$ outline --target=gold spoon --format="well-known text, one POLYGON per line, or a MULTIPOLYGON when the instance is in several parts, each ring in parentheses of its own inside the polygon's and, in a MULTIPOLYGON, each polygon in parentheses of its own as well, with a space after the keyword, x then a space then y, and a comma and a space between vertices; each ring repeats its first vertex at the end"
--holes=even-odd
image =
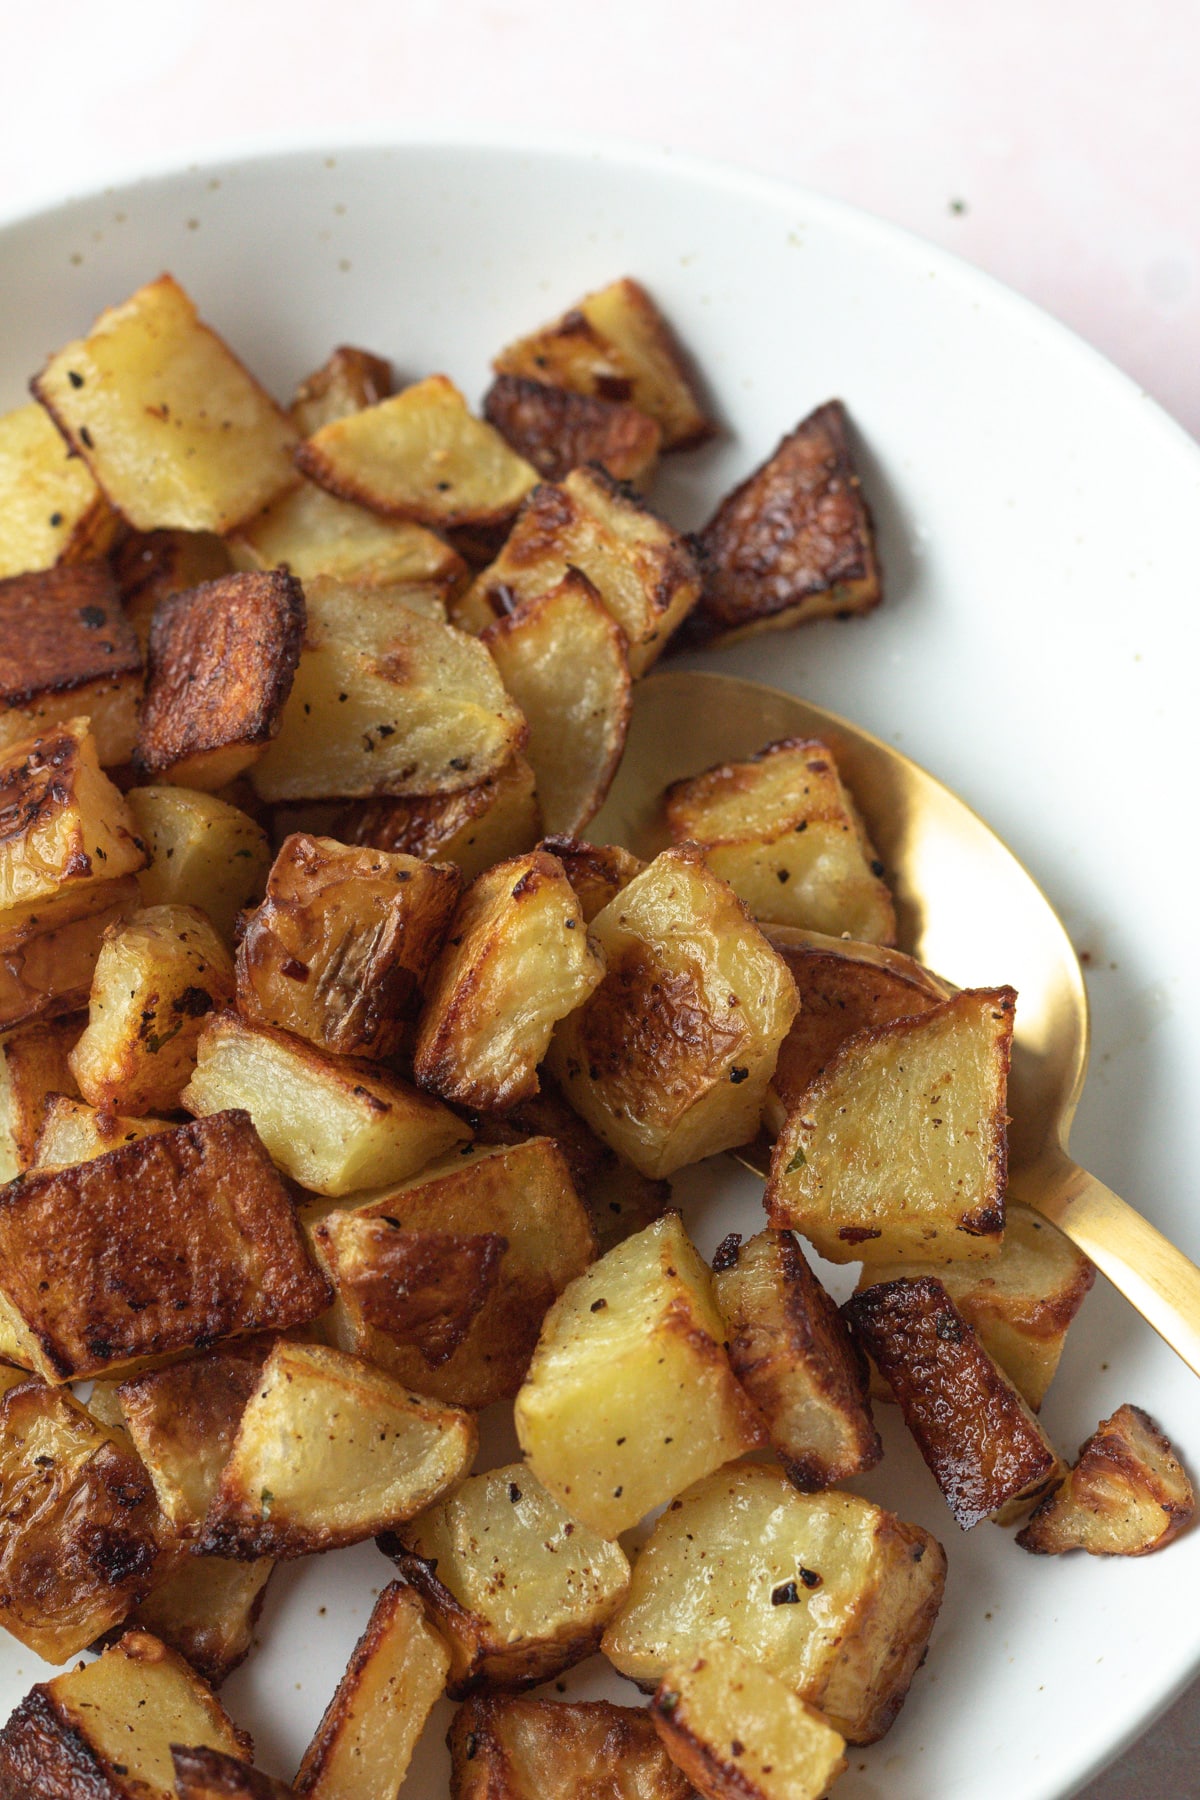
POLYGON ((594 842, 618 842, 646 857, 666 846, 659 799, 666 783, 720 762, 743 758, 779 737, 818 737, 829 743, 883 861, 898 905, 900 946, 959 987, 1011 983, 1018 993, 1010 1098, 1009 1192, 1052 1220, 1097 1266, 1196 1373, 1200 1374, 1200 1270, 1137 1212, 1069 1158, 1067 1139, 1086 1071, 1089 1031, 1087 994, 1076 952, 1048 899, 1006 846, 961 799, 898 751, 830 712, 776 689, 730 676, 680 671, 652 676, 637 685, 625 754, 606 803, 587 831, 594 842))

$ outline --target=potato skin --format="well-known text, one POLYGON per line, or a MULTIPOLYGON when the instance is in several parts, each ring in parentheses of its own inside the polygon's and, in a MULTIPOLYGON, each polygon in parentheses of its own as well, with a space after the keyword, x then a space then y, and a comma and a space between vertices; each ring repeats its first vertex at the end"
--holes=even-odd
POLYGON ((294 1790, 254 1769, 242 1761, 206 1747, 186 1747, 172 1745, 172 1757, 179 1800, 296 1800, 294 1790))
POLYGON ((450 1800, 577 1800, 582 1794, 636 1794, 639 1800, 695 1800, 687 1777, 674 1766, 658 1739, 648 1712, 642 1708, 618 1706, 606 1701, 559 1702, 536 1699, 472 1696, 457 1710, 446 1737, 452 1760, 450 1800))
POLYGON ((388 360, 355 346, 341 345, 336 347, 324 364, 298 384, 290 410, 291 421, 302 437, 310 436, 326 423, 377 403, 393 392, 393 370, 388 360))
POLYGON ((1092 1555, 1144 1556, 1165 1547, 1191 1522, 1196 1512, 1195 1491, 1171 1444, 1153 1419, 1139 1407, 1125 1404, 1103 1422, 1081 1448, 1077 1463, 1069 1470, 1061 1487, 1042 1501, 1016 1541, 1033 1554, 1057 1554, 1080 1548, 1092 1555))
POLYGON ((44 923, 36 914, 6 928, 0 925, 0 1029, 74 1012, 87 1005, 95 965, 107 931, 131 918, 141 900, 136 876, 130 875, 111 881, 89 883, 74 894, 52 905, 44 923))
POLYGON ((69 564, 0 581, 0 743, 20 739, 73 711, 91 713, 103 766, 126 762, 134 744, 136 703, 141 689, 142 656, 136 637, 121 608, 119 593, 106 560, 69 564))
POLYGON ((520 376, 501 374, 496 378, 484 399, 483 415, 518 453, 534 466, 545 481, 560 481, 576 467, 595 462, 616 480, 642 484, 653 474, 663 436, 659 424, 633 405, 584 394, 520 376))

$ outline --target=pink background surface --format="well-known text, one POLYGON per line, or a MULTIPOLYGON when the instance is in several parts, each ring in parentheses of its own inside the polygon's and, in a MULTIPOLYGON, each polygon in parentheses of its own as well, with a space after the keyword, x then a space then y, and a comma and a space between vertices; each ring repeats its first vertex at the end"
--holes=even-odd
MULTIPOLYGON (((1195 197, 1200 168, 1200 9, 1184 0, 1143 0, 1134 8, 1096 0, 1008 0, 1002 10, 957 0, 740 0, 599 0, 589 8, 556 0, 40 0, 0 0, 0 213, 91 188, 108 176, 302 130, 335 141, 340 131, 488 123, 538 132, 607 132, 717 157, 794 180, 879 213, 953 250, 1037 301, 1099 347, 1193 432, 1200 434, 1200 248, 1195 197)), ((1182 1800, 1200 1793, 1200 1688, 1194 1688, 1136 1748, 1085 1790, 1087 1800, 1182 1800)))

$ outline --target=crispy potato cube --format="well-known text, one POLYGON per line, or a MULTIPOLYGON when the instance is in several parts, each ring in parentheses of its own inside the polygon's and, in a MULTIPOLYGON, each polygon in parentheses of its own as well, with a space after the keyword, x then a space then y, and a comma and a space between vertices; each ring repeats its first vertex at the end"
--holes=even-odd
POLYGON ((154 1484, 159 1506, 181 1539, 192 1539, 199 1533, 234 1441, 243 1411, 258 1384, 269 1346, 260 1339, 239 1343, 129 1379, 119 1386, 117 1397, 128 1433, 154 1484))
POLYGON ((448 1692, 456 1699, 474 1691, 511 1691, 537 1685, 595 1652, 604 1628, 629 1591, 630 1565, 620 1546, 579 1525, 544 1488, 525 1464, 518 1461, 474 1476, 414 1521, 381 1539, 380 1548, 393 1558, 404 1580, 420 1595, 435 1626, 450 1647, 448 1692))
POLYGON ((623 752, 631 707, 631 680, 624 635, 585 576, 571 569, 559 584, 521 606, 517 612, 489 627, 481 639, 494 657, 506 687, 516 700, 530 727, 527 755, 533 768, 544 825, 551 832, 576 833, 597 813, 606 795, 623 752))
MULTIPOLYGON (((860 1277, 859 1288, 908 1277, 930 1276, 941 1281, 954 1304, 982 1344, 1036 1413, 1039 1409, 1061 1358, 1067 1330, 1095 1281, 1095 1267, 1053 1224, 1029 1207, 1009 1201, 1000 1253, 986 1262, 869 1265, 860 1277)), ((880 1380, 880 1396, 891 1399, 889 1388, 880 1380)))
POLYGON ((7 927, 28 923, 51 928, 50 899, 67 899, 67 891, 114 880, 143 867, 146 857, 123 797, 100 769, 96 744, 85 719, 73 719, 46 733, 0 751, 0 925, 7 927))
POLYGON ((797 1492, 780 1469, 746 1463, 723 1469, 701 1480, 667 1508, 635 1562, 629 1599, 604 1636, 603 1650, 619 1671, 652 1691, 669 1668, 718 1638, 734 1644, 821 1712, 850 1743, 867 1743, 882 1737, 897 1714, 923 1656, 941 1603, 947 1561, 936 1539, 859 1496, 834 1490, 808 1495, 797 1492))
POLYGON ((179 785, 209 790, 225 785, 250 766, 278 733, 297 667, 305 625, 305 599, 299 582, 284 570, 230 575, 167 598, 157 606, 150 634, 148 680, 134 761, 142 777, 163 777, 179 785))
POLYGON ((604 958, 587 931, 576 897, 556 859, 536 851, 495 866, 472 884, 460 901, 447 943, 429 980, 425 1004, 418 1023, 414 1070, 420 1084, 464 1105, 500 1109, 538 1092, 537 1068, 546 1053, 555 1024, 586 1000, 604 976, 604 958))
POLYGON ((796 1695, 780 1679, 733 1644, 717 1641, 702 1646, 697 1656, 668 1668, 649 1708, 658 1734, 671 1757, 705 1800, 820 1800, 846 1767, 845 1740, 818 1711, 796 1695))
POLYGON ((253 1768, 242 1760, 202 1746, 189 1747, 173 1744, 171 1750, 175 1775, 175 1793, 179 1800, 296 1800, 295 1790, 253 1768))
POLYGON ((892 896, 881 878, 883 871, 827 745, 817 740, 787 739, 768 745, 747 762, 717 766, 669 786, 664 810, 672 839, 702 844, 709 866, 728 882, 758 920, 887 944, 894 942, 896 922, 892 896))
POLYGON ((614 402, 631 403, 660 424, 663 449, 683 449, 711 437, 716 427, 705 412, 683 354, 660 310, 639 282, 624 277, 587 296, 554 323, 506 347, 492 362, 497 373, 522 376, 614 402))
POLYGON ((64 885, 60 893, 39 906, 19 908, 10 923, 0 913, 0 1030, 35 1019, 73 1013, 87 1006, 96 962, 108 930, 129 919, 138 908, 140 899, 137 879, 131 875, 108 881, 64 885))
POLYGON ((499 431, 511 448, 531 463, 545 481, 562 481, 574 468, 595 463, 615 479, 644 487, 655 471, 662 439, 660 424, 634 406, 511 374, 500 374, 489 389, 483 404, 484 417, 499 431))
POLYGON ((242 1418, 198 1543, 199 1551, 248 1561, 265 1555, 289 1558, 325 1551, 365 1540, 418 1514, 467 1473, 477 1448, 477 1430, 470 1414, 409 1393, 389 1375, 358 1358, 327 1346, 276 1340, 242 1418))
POLYGON ((295 481, 291 455, 296 436, 285 416, 216 334, 199 320, 191 298, 166 274, 100 315, 87 338, 69 344, 53 356, 31 387, 73 449, 81 456, 108 499, 138 531, 174 528, 225 533, 295 481))
POLYGON ((733 1375, 723 1344, 724 1326, 713 1298, 710 1272, 686 1236, 678 1213, 673 1212, 615 1247, 570 1284, 547 1314, 528 1374, 515 1402, 515 1422, 521 1447, 537 1477, 575 1518, 611 1538, 692 1482, 764 1441, 763 1424, 733 1375))
POLYGON ((82 1024, 77 1017, 30 1023, 0 1037, 0 1183, 6 1183, 34 1163, 39 1132, 48 1098, 77 1092, 68 1062, 69 1053, 82 1024))
POLYGON ((559 860, 580 902, 585 921, 588 925, 646 866, 637 856, 617 845, 598 846, 572 836, 556 835, 542 840, 538 847, 559 860))
POLYGON ((370 407, 324 425, 298 448, 295 461, 305 475, 337 497, 359 504, 385 517, 412 519, 435 528, 488 525, 508 518, 537 480, 537 470, 511 450, 497 431, 471 414, 461 393, 445 375, 433 375, 370 407))
POLYGON ((828 1261, 873 1263, 985 1258, 998 1252, 1002 1240, 1007 1162, 1007 1079, 1016 995, 1011 988, 966 990, 923 1015, 874 1027, 847 1041, 799 1099, 776 1142, 764 1201, 771 1225, 800 1231, 828 1261))
POLYGON ((175 1110, 195 1066, 198 1042, 206 1015, 234 998, 234 968, 228 949, 210 919, 195 906, 170 905, 146 908, 110 930, 101 947, 93 978, 87 1026, 70 1054, 70 1067, 83 1097, 93 1106, 135 1114, 175 1110))
POLYGON ((174 1126, 164 1120, 117 1115, 109 1111, 94 1108, 63 1093, 47 1096, 35 1142, 34 1153, 29 1166, 42 1169, 64 1167, 90 1161, 110 1150, 132 1143, 143 1137, 173 1130, 174 1126))
POLYGON ((137 878, 145 907, 185 904, 201 908, 225 939, 232 939, 239 912, 261 899, 272 860, 266 833, 246 812, 213 794, 169 785, 132 788, 126 800, 150 860, 137 878))
POLYGON ((159 603, 170 596, 228 575, 234 567, 223 541, 213 533, 167 530, 132 534, 118 545, 111 559, 127 617, 137 637, 144 656, 148 650, 153 616, 159 603))
POLYGON ((118 590, 106 561, 77 562, 0 581, 0 747, 5 748, 54 729, 77 715, 88 715, 101 766, 128 763, 137 734, 137 709, 142 687, 142 656, 136 637, 122 610, 118 590))
POLYGON ((39 1800, 70 1800, 86 1794, 89 1800, 175 1800, 171 1746, 181 1742, 208 1746, 236 1758, 250 1756, 250 1738, 238 1729, 202 1679, 177 1654, 148 1633, 131 1630, 93 1662, 36 1685, 17 1708, 0 1734, 0 1795, 39 1800))
POLYGON ((498 775, 526 739, 526 725, 485 648, 460 632, 397 603, 388 593, 315 578, 307 587, 308 621, 304 650, 280 733, 251 775, 257 793, 268 801, 399 794, 455 793, 498 775))
POLYGON ((33 401, 0 417, 0 579, 105 554, 119 523, 83 462, 72 453, 42 406, 33 401))
POLYGON ((9 1368, 0 1372, 0 1507, 5 1523, 0 1548, 0 1612, 6 1629, 37 1654, 53 1662, 65 1661, 122 1620, 150 1587, 172 1535, 156 1504, 149 1477, 130 1448, 93 1419, 71 1394, 9 1368))
POLYGON ((714 1260, 714 1295, 723 1320, 732 1369, 764 1418, 771 1442, 794 1484, 805 1490, 824 1488, 873 1467, 882 1455, 882 1445, 871 1421, 865 1360, 850 1338, 835 1305, 809 1267, 792 1233, 766 1230, 742 1244, 734 1233, 722 1243, 714 1260))
POLYGON ((341 345, 336 348, 324 364, 298 384, 290 411, 292 421, 300 436, 310 436, 325 424, 378 403, 392 394, 392 369, 387 359, 353 346, 341 345))
POLYGON ((465 630, 480 631, 562 581, 569 568, 576 568, 590 580, 627 639, 630 671, 636 677, 644 673, 697 602, 700 591, 700 571, 685 540, 597 467, 572 470, 561 485, 540 484, 530 496, 495 560, 480 574, 462 599, 451 603, 451 619, 465 630))
POLYGON ((243 1107, 275 1164, 298 1183, 316 1193, 341 1195, 402 1180, 472 1134, 467 1126, 445 1107, 375 1065, 358 1059, 331 1057, 292 1035, 247 1023, 229 1011, 209 1020, 200 1037, 196 1068, 180 1099, 183 1107, 200 1116, 243 1107))
POLYGON ((223 1339, 304 1324, 324 1310, 332 1296, 323 1278, 308 1259, 289 1198, 245 1114, 226 1113, 144 1137, 91 1161, 62 1169, 34 1171, 17 1178, 0 1196, 0 1298, 20 1324, 25 1358, 51 1383, 132 1371, 150 1357, 207 1348, 223 1339))
POLYGON ((537 1699, 473 1696, 456 1711, 447 1738, 452 1757, 451 1800, 578 1800, 584 1793, 597 1799, 694 1800, 693 1789, 665 1752, 646 1710, 603 1701, 566 1703, 537 1699))
POLYGON ((352 1208, 331 1210, 313 1226, 314 1245, 338 1292, 329 1328, 334 1342, 367 1358, 413 1388, 450 1403, 477 1409, 515 1394, 525 1376, 544 1315, 559 1293, 595 1258, 595 1245, 587 1213, 575 1192, 561 1151, 546 1137, 513 1145, 460 1151, 405 1183, 352 1208), (470 1241, 462 1254, 467 1268, 451 1281, 435 1238, 449 1236, 470 1241))
POLYGON ((339 844, 335 839, 298 833, 285 838, 271 870, 263 903, 246 919, 237 954, 238 1006, 246 1020, 289 1030, 334 1055, 387 1056, 399 1049, 406 1020, 416 1014, 424 981, 448 931, 462 881, 456 868, 339 844))
POLYGON ((1005 1525, 1028 1510, 1063 1477, 1059 1460, 1027 1403, 980 1343, 939 1280, 928 1276, 877 1284, 856 1293, 844 1308, 851 1327, 891 1388, 908 1427, 959 1525, 968 1531, 986 1517, 1005 1525))
POLYGON ((765 630, 783 629, 819 618, 848 616, 869 611, 882 599, 882 580, 871 519, 849 441, 845 409, 834 400, 816 409, 785 437, 771 457, 725 498, 699 538, 705 574, 704 594, 694 622, 701 633, 727 640, 765 630))
POLYGON ((607 959, 607 975, 590 999, 564 1020, 553 1036, 548 1062, 568 1101, 600 1137, 652 1179, 754 1138, 778 1049, 796 1013, 797 997, 789 972, 729 887, 709 870, 696 846, 677 846, 662 853, 592 920, 590 931, 607 959))
POLYGON ((314 1800, 394 1800, 429 1712, 443 1691, 450 1658, 446 1645, 427 1622, 418 1595, 395 1581, 380 1594, 339 1685, 306 1752, 295 1779, 296 1793, 314 1800))
POLYGON ((216 1688, 248 1656, 274 1563, 269 1557, 245 1564, 220 1558, 190 1555, 180 1558, 171 1571, 136 1608, 131 1621, 180 1653, 203 1679, 216 1688))
POLYGON ((1125 1403, 1082 1445, 1077 1463, 1068 1470, 1061 1486, 1042 1501, 1016 1540, 1034 1554, 1058 1554, 1079 1548, 1094 1556, 1142 1556, 1164 1547, 1192 1521, 1196 1510, 1194 1488, 1171 1443, 1152 1418, 1140 1408, 1125 1403))
POLYGON ((366 509, 337 499, 309 481, 300 482, 239 530, 229 542, 229 551, 239 567, 262 570, 286 566, 303 583, 321 575, 352 584, 407 584, 441 596, 443 601, 463 589, 468 569, 459 554, 428 529, 409 520, 382 519, 366 509))
POLYGON ((455 863, 468 883, 498 863, 532 850, 543 829, 533 771, 526 759, 518 752, 494 777, 460 792, 353 802, 336 816, 330 830, 344 841, 392 853, 410 854, 423 860, 455 863))

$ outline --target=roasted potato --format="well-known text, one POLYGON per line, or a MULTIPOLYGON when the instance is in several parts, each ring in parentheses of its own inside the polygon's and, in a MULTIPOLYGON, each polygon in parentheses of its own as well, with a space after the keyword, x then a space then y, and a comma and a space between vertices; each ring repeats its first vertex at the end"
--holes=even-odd
POLYGON ((130 1621, 137 1628, 148 1631, 184 1657, 192 1668, 215 1688, 248 1656, 274 1564, 270 1557, 247 1563, 206 1556, 186 1555, 177 1559, 165 1579, 157 1582, 148 1596, 135 1608, 130 1621))
POLYGON ((43 1169, 58 1168, 91 1161, 109 1151, 134 1142, 141 1138, 174 1129, 172 1124, 164 1120, 124 1116, 90 1106, 61 1093, 47 1096, 29 1167, 43 1169))
POLYGON ((31 386, 109 500, 137 531, 169 528, 226 533, 295 481, 291 455, 296 437, 286 417, 214 332, 200 322, 191 299, 168 274, 98 316, 89 335, 58 350, 31 386))
POLYGON ((532 768, 522 754, 516 753, 497 775, 467 790, 406 798, 387 798, 352 802, 335 816, 329 829, 343 841, 397 854, 409 854, 426 861, 456 863, 468 883, 496 864, 533 849, 543 829, 532 768))
POLYGON ((1190 1524, 1196 1511, 1194 1488, 1172 1445, 1155 1422, 1143 1409, 1125 1404, 1103 1422, 1081 1448, 1077 1462, 1067 1472, 1061 1486, 1042 1501, 1016 1540, 1034 1554, 1059 1554, 1076 1548, 1098 1556, 1141 1556, 1162 1548, 1190 1524))
POLYGON ((119 525, 117 516, 105 500, 85 465, 71 452, 43 407, 33 401, 0 417, 0 579, 105 554, 119 525))
POLYGON ((0 751, 0 820, 5 821, 0 841, 0 930, 27 926, 48 932, 55 923, 55 909, 61 904, 63 921, 75 916, 71 898, 86 886, 111 883, 142 868, 147 858, 124 798, 100 769, 96 745, 86 719, 72 719, 48 732, 0 751))
POLYGON ((158 604, 168 597, 230 574, 234 568, 228 551, 222 540, 211 532, 164 530, 131 534, 117 545, 110 560, 120 589, 124 609, 144 655, 148 649, 153 616, 158 604))
POLYGON ((693 1656, 716 1638, 732 1643, 775 1674, 853 1744, 874 1742, 891 1726, 924 1654, 943 1594, 946 1562, 941 1546, 922 1527, 906 1524, 864 1498, 837 1490, 801 1495, 776 1468, 744 1463, 726 1468, 699 1481, 665 1510, 634 1564, 630 1596, 603 1638, 603 1650, 619 1671, 653 1692, 669 1667, 693 1656))
POLYGON ((714 1260, 714 1296, 723 1321, 732 1370, 764 1418, 770 1441, 794 1484, 805 1490, 824 1488, 875 1466, 883 1451, 869 1411, 866 1361, 851 1340, 836 1307, 808 1265, 792 1233, 767 1230, 742 1243, 734 1233, 722 1243, 714 1260))
POLYGON ((515 1402, 515 1423, 521 1447, 538 1479, 573 1516, 604 1536, 614 1537, 692 1482, 765 1440, 762 1422, 733 1375, 723 1344, 724 1326, 713 1299, 710 1272, 686 1236, 678 1214, 673 1212, 615 1247, 568 1286, 546 1316, 528 1374, 515 1402))
POLYGON ((64 1096, 77 1092, 67 1060, 83 1023, 78 1017, 34 1022, 0 1036, 0 1183, 5 1183, 34 1164, 46 1104, 52 1095, 64 1096))
POLYGON ((771 1225, 799 1230, 829 1261, 897 1262, 983 1258, 997 1254, 1002 1240, 1007 1163, 1007 1080, 1016 996, 1011 988, 966 990, 923 1015, 870 1028, 847 1041, 796 1102, 776 1142, 764 1201, 771 1225))
POLYGON ((662 853, 593 919, 590 931, 606 957, 607 974, 592 996, 557 1027, 547 1060, 567 1099, 601 1138, 651 1179, 754 1138, 775 1059, 798 1005, 790 974, 729 887, 710 871, 696 846, 676 846, 662 853))
POLYGON ((511 448, 528 461, 545 481, 561 481, 576 467, 596 463, 615 479, 644 487, 656 469, 663 434, 658 422, 634 406, 515 375, 499 374, 489 390, 483 404, 484 417, 499 431, 511 448))
POLYGON ((190 1747, 173 1744, 171 1750, 178 1800, 296 1800, 295 1790, 253 1768, 242 1760, 202 1746, 190 1747))
POLYGON ((150 860, 137 878, 145 907, 185 904, 201 908, 226 940, 232 939, 238 913, 261 899, 272 857, 265 831, 242 810, 216 795, 171 785, 135 787, 125 797, 150 860))
POLYGON ((572 836, 556 835, 542 840, 538 848, 559 859, 579 901, 585 921, 588 925, 646 866, 637 856, 617 845, 598 846, 572 836))
POLYGON ((40 1018, 54 1018, 87 1007, 96 963, 108 930, 128 920, 140 906, 138 880, 131 875, 111 880, 67 885, 39 910, 36 906, 17 908, 10 924, 0 912, 0 1030, 40 1018))
POLYGON ((298 384, 290 410, 291 420, 301 437, 308 437, 325 424, 378 403, 392 393, 392 369, 388 360, 354 346, 339 345, 324 364, 298 384))
POLYGON ((229 541, 229 552, 239 568, 254 569, 288 568, 304 584, 319 575, 355 585, 408 584, 447 600, 464 588, 469 574, 463 559, 434 533, 412 521, 383 519, 359 506, 337 499, 309 481, 301 481, 240 529, 229 541))
POLYGON ((291 1342, 277 1338, 242 1416, 228 1461, 224 1464, 197 1548, 202 1552, 246 1561, 266 1556, 293 1558, 360 1542, 417 1515, 466 1474, 476 1453, 477 1431, 470 1414, 409 1393, 396 1380, 361 1359, 323 1345, 291 1342))
POLYGON ((134 632, 122 611, 118 589, 106 561, 86 561, 0 579, 0 749, 50 731, 78 715, 88 715, 101 766, 109 767, 129 761, 137 734, 137 710, 142 688, 142 655, 134 632))
POLYGON ((159 1506, 180 1539, 193 1539, 198 1535, 234 1441, 245 1407, 258 1385, 269 1348, 267 1340, 241 1342, 126 1380, 116 1392, 126 1429, 153 1482, 159 1506))
POLYGON ((539 1699, 473 1696, 457 1709, 447 1737, 452 1761, 450 1800, 580 1800, 583 1795, 606 1800, 695 1800, 690 1784, 666 1754, 646 1710, 602 1701, 566 1703, 539 1699))
POLYGON ((620 1546, 578 1524, 523 1463, 517 1462, 476 1475, 416 1519, 380 1540, 380 1546, 395 1562, 403 1579, 421 1596, 433 1623, 450 1648, 448 1692, 457 1699, 473 1691, 510 1691, 537 1685, 595 1652, 606 1624, 626 1597, 630 1566, 620 1546))

